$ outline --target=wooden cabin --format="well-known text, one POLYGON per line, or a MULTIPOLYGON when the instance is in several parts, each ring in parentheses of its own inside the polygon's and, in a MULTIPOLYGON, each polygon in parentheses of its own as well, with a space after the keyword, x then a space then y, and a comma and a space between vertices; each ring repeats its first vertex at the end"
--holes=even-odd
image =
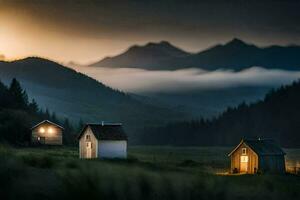
POLYGON ((32 132, 31 137, 31 143, 34 145, 62 145, 63 143, 63 132, 64 128, 61 126, 48 120, 45 120, 37 124, 31 128, 32 132))
POLYGON ((88 159, 95 158, 127 158, 127 137, 122 127, 122 124, 118 123, 105 123, 103 122, 99 124, 86 124, 81 132, 78 137, 79 141, 79 157, 88 159))
POLYGON ((243 139, 233 150, 228 156, 231 158, 231 173, 246 173, 251 174, 268 172, 269 173, 285 173, 285 153, 280 147, 280 146, 270 139, 243 139))

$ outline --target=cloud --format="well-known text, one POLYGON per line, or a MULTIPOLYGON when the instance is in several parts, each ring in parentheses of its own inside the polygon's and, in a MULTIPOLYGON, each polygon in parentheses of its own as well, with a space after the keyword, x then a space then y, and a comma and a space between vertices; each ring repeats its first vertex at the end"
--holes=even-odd
POLYGON ((76 70, 86 74, 98 80, 111 87, 125 91, 138 93, 153 92, 185 92, 191 90, 217 90, 236 87, 249 86, 263 86, 274 87, 289 83, 300 78, 300 72, 277 70, 274 69, 270 70, 258 67, 254 67, 238 72, 227 70, 207 71, 192 68, 173 71, 150 71, 141 69, 127 68, 112 69, 110 68, 102 68, 84 67, 75 67, 76 70))
POLYGON ((5 60, 5 55, 1 54, 0 55, 0 61, 3 60, 5 60))

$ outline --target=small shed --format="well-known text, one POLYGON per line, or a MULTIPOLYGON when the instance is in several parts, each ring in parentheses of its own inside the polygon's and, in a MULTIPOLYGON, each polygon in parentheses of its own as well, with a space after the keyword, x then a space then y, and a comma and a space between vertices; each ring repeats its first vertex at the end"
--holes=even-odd
POLYGON ((245 173, 252 174, 260 172, 261 173, 267 172, 272 173, 285 173, 285 152, 281 148, 274 140, 270 139, 243 139, 231 152, 228 156, 231 158, 231 173, 245 173))
POLYGON ((45 120, 37 124, 31 128, 32 132, 31 137, 31 143, 35 145, 62 145, 63 143, 63 132, 64 128, 61 126, 55 123, 48 120, 45 120))
POLYGON ((79 157, 88 159, 93 158, 127 158, 127 137, 122 127, 122 124, 118 123, 105 123, 103 122, 99 124, 86 124, 80 133, 78 137, 79 141, 79 157))

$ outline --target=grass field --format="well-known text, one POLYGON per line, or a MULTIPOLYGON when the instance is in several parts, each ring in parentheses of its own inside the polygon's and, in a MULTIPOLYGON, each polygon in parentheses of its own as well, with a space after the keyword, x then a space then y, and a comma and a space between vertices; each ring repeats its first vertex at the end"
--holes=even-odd
MULTIPOLYGON (((153 147, 137 146, 129 148, 129 159, 125 161, 117 160, 79 160, 77 148, 58 148, 44 149, 27 148, 17 149, 4 146, 0 146, 0 189, 1 199, 85 199, 89 198, 106 199, 193 199, 300 199, 300 176, 288 174, 284 175, 248 175, 232 176, 218 175, 219 173, 228 171, 229 165, 228 153, 231 148, 215 147, 208 147, 198 148, 190 147, 186 148, 172 147, 153 147)), ((292 165, 300 161, 300 149, 287 149, 287 164, 292 165)))

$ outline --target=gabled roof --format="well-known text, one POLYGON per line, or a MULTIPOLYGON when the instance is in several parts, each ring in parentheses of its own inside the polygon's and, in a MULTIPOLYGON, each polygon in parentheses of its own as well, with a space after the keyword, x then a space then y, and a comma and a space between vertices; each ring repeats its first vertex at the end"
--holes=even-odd
POLYGON ((34 129, 42 124, 46 123, 49 124, 53 125, 61 129, 65 129, 63 127, 55 123, 48 120, 44 120, 39 123, 35 125, 31 128, 31 130, 34 129))
POLYGON ((257 155, 262 155, 260 156, 267 155, 285 155, 285 153, 281 148, 274 140, 270 139, 243 139, 239 144, 228 156, 232 155, 242 144, 244 144, 246 145, 254 151, 257 155))
POLYGON ((99 124, 91 124, 93 123, 86 124, 80 133, 78 137, 79 140, 83 134, 88 127, 90 128, 95 136, 98 140, 127 140, 127 136, 124 131, 121 123, 105 123, 103 122, 99 124))

